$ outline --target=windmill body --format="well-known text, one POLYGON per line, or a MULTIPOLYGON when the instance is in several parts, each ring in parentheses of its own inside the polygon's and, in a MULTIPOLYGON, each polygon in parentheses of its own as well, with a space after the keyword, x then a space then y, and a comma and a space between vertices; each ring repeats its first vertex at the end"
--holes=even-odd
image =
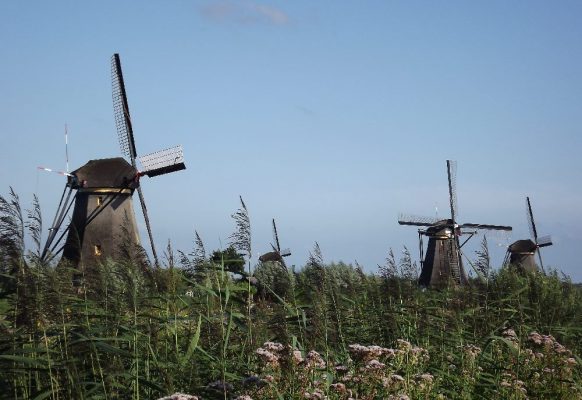
POLYGON ((515 241, 508 248, 508 263, 518 267, 526 271, 533 272, 538 270, 538 267, 535 261, 535 256, 537 249, 536 243, 529 239, 515 241))
POLYGON ((63 248, 63 259, 68 261, 71 265, 88 264, 94 264, 108 257, 118 258, 121 241, 130 240, 134 245, 140 243, 133 204, 132 196, 135 189, 139 186, 137 170, 124 159, 120 157, 107 159, 92 160, 72 173, 68 180, 68 184, 76 191, 71 223, 68 230, 68 235, 63 248))
POLYGON ((421 273, 419 279, 419 285, 425 287, 440 288, 452 283, 461 285, 466 283, 468 279, 462 260, 462 247, 479 229, 500 230, 512 230, 511 226, 490 225, 470 223, 457 224, 456 218, 458 215, 456 193, 456 163, 447 159, 447 171, 451 217, 446 220, 428 217, 408 216, 400 215, 398 223, 402 225, 425 227, 419 230, 421 273), (423 237, 429 238, 425 254, 424 255, 423 237), (461 245, 460 238, 462 234, 469 236, 461 245), (464 232, 463 229, 471 229, 464 232))
POLYGON ((49 261, 62 251, 62 257, 73 265, 97 263, 108 258, 117 259, 123 246, 140 243, 133 204, 132 195, 137 190, 155 264, 159 265, 154 244, 146 206, 139 178, 143 176, 153 177, 167 174, 185 169, 182 147, 176 146, 139 157, 138 158, 119 55, 114 53, 111 62, 114 115, 121 150, 125 157, 109 158, 92 160, 72 173, 67 173, 67 183, 41 256, 44 261, 49 261), (71 222, 64 232, 60 232, 60 228, 74 203, 71 222), (144 169, 138 172, 137 159, 144 169), (65 243, 60 247, 61 240, 67 235, 65 243))
POLYGON ((274 244, 271 244, 273 251, 265 253, 259 256, 259 261, 264 262, 278 262, 285 266, 284 256, 285 257, 291 256, 291 250, 287 249, 282 250, 280 245, 275 219, 272 219, 273 232, 274 244))
POLYGON ((455 282, 462 284, 466 283, 467 277, 460 255, 456 237, 450 226, 450 220, 445 220, 425 230, 420 233, 428 237, 428 241, 425 258, 422 263, 422 268, 419 280, 420 285, 426 287, 444 287, 452 280, 455 282))
POLYGON ((552 245, 552 241, 551 236, 538 237, 537 229, 535 223, 531 203, 529 197, 526 197, 526 209, 531 239, 526 239, 518 240, 511 244, 508 248, 505 259, 504 264, 512 265, 526 271, 535 272, 540 268, 544 271, 540 248, 552 245), (539 260, 539 268, 536 263, 535 258, 536 252, 539 260))

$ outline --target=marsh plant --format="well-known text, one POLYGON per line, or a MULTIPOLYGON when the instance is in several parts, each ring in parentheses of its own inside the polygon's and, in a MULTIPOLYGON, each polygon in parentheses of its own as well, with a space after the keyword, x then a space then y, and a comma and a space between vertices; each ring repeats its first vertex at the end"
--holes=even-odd
POLYGON ((326 262, 323 250, 316 243, 304 267, 287 269, 277 264, 253 265, 250 256, 250 223, 244 202, 235 215, 235 230, 231 247, 207 252, 200 236, 195 232, 193 250, 174 258, 172 246, 167 247, 165 267, 157 269, 129 258, 76 268, 63 264, 42 263, 38 257, 39 239, 26 240, 25 235, 40 235, 42 223, 37 199, 30 213, 21 209, 16 193, 0 199, 0 399, 8 399, 360 399, 516 399, 581 398, 582 289, 557 272, 523 274, 510 267, 487 271, 487 280, 473 279, 470 285, 434 291, 417 289, 415 263, 406 249, 398 261, 392 251, 380 273, 366 273, 359 265, 326 262))

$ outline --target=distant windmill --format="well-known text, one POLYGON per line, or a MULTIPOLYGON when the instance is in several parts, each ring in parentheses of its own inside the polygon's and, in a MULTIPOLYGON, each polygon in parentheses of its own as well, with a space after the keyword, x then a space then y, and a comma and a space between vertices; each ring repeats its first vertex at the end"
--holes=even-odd
POLYGON ((456 189, 456 162, 447 159, 447 170, 449 194, 449 199, 451 218, 440 220, 436 218, 399 215, 398 224, 405 225, 428 227, 418 231, 421 264, 422 268, 419 280, 420 285, 426 287, 443 287, 450 281, 464 285, 467 281, 467 276, 463 266, 461 249, 467 241, 481 229, 509 231, 513 229, 509 226, 490 225, 470 223, 458 224, 456 219, 458 215, 456 189), (424 254, 423 236, 429 237, 425 256, 424 254), (459 238, 463 234, 469 234, 468 238, 461 244, 459 238), (462 231, 463 228, 468 228, 472 231, 462 231))
POLYGON ((275 219, 273 219, 272 222, 273 228, 273 232, 274 240, 275 244, 271 244, 273 251, 265 253, 259 257, 259 261, 264 262, 269 262, 267 261, 276 262, 280 262, 285 267, 284 257, 291 255, 290 249, 281 250, 279 239, 276 226, 275 219))
POLYGON ((119 55, 114 53, 111 64, 114 113, 120 147, 126 159, 121 157, 91 160, 81 167, 67 174, 67 183, 64 190, 42 254, 43 260, 49 260, 62 251, 62 258, 74 265, 98 262, 108 257, 116 258, 121 236, 129 237, 134 244, 139 244, 139 238, 132 198, 133 192, 137 189, 155 263, 158 264, 150 223, 139 178, 143 176, 153 177, 185 169, 182 147, 178 146, 139 157, 144 170, 138 171, 136 163, 137 154, 119 55), (71 222, 68 227, 59 234, 60 229, 73 203, 74 205, 71 222), (67 234, 64 246, 59 244, 67 234))
POLYGON ((537 271, 538 268, 535 262, 535 255, 537 251, 541 270, 545 273, 543 265, 540 248, 552 245, 552 240, 550 235, 539 237, 537 232, 532 209, 529 197, 526 197, 526 210, 531 239, 519 240, 511 244, 508 248, 505 259, 504 264, 509 264, 518 266, 528 271, 537 271))

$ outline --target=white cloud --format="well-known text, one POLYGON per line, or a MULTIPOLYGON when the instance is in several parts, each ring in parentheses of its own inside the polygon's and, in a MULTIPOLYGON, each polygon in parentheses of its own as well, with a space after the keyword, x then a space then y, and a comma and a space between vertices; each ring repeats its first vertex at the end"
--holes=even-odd
POLYGON ((248 1, 243 2, 241 1, 223 0, 225 1, 215 1, 200 7, 199 10, 200 14, 206 18, 218 22, 233 22, 241 24, 257 24, 261 23, 275 25, 286 25, 289 21, 289 16, 283 11, 275 7, 248 1))

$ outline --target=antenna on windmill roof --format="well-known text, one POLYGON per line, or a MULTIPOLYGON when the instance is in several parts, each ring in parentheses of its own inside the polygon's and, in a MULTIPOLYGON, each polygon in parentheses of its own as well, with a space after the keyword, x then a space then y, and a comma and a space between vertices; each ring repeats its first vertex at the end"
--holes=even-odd
POLYGON ((66 172, 68 173, 70 172, 69 165, 68 145, 68 128, 66 122, 65 124, 65 147, 66 165, 66 172))

